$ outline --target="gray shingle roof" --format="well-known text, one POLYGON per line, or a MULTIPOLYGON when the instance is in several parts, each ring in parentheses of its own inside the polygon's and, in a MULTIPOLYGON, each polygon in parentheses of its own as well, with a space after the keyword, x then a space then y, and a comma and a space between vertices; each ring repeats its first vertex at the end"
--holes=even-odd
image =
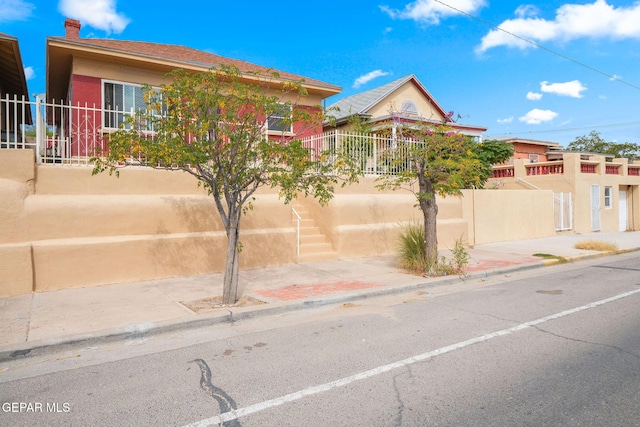
POLYGON ((329 106, 330 114, 335 117, 335 121, 340 121, 352 115, 359 114, 366 114, 368 110, 380 102, 389 95, 407 82, 413 80, 416 84, 425 94, 438 109, 444 113, 444 111, 437 103, 417 78, 415 75, 411 74, 373 89, 350 96, 342 99, 329 106))

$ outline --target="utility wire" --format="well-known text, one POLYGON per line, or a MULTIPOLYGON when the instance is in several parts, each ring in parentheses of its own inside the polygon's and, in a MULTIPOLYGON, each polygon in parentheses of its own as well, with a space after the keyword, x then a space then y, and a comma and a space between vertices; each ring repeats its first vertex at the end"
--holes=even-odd
POLYGON ((560 53, 546 47, 526 38, 513 33, 497 26, 492 23, 458 9, 440 0, 433 0, 436 2, 457 12, 484 24, 490 27, 503 32, 523 41, 536 47, 574 63, 580 66, 602 75, 610 79, 632 87, 632 88, 640 90, 640 86, 627 82, 613 75, 607 73, 560 53))
POLYGON ((631 126, 640 125, 640 122, 627 122, 625 123, 620 123, 604 125, 596 125, 581 127, 566 128, 562 129, 542 130, 531 130, 519 132, 506 132, 506 134, 514 134, 537 133, 559 133, 579 130, 590 129, 594 129, 610 127, 616 127, 631 126))

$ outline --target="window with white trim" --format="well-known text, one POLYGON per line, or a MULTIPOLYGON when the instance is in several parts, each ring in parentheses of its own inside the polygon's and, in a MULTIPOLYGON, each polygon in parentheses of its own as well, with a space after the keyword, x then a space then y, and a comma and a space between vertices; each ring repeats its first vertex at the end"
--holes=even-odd
POLYGON ((612 187, 610 186, 605 186, 604 191, 604 205, 606 209, 611 209, 612 207, 612 187))
POLYGON ((140 85, 114 81, 103 80, 103 101, 104 119, 103 128, 117 129, 126 121, 127 117, 138 111, 146 111, 147 107, 142 86, 140 85))
POLYGON ((291 105, 285 104, 281 104, 277 111, 267 117, 267 132, 293 133, 293 123, 291 122, 292 110, 291 105))

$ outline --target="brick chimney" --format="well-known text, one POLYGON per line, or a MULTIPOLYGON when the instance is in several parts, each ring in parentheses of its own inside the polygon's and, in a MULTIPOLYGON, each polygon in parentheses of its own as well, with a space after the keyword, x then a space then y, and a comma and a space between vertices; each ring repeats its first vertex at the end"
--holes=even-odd
POLYGON ((74 19, 68 18, 65 21, 66 38, 73 39, 79 39, 79 34, 81 27, 81 25, 79 21, 74 19))

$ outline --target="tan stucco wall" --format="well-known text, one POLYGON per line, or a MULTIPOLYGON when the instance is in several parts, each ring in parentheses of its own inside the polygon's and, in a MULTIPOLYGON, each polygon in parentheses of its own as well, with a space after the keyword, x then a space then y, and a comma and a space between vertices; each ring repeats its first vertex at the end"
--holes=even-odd
MULTIPOLYGON (((416 206, 416 197, 407 192, 388 192, 382 193, 370 188, 366 179, 361 186, 352 187, 352 189, 363 188, 363 194, 337 193, 328 206, 320 207, 314 200, 305 200, 304 205, 312 215, 315 222, 327 236, 341 257, 352 257, 371 256, 395 253, 400 232, 403 224, 422 221, 422 213, 416 206)), ((444 199, 439 197, 438 234, 438 245, 440 249, 452 248, 456 239, 461 237, 467 242, 467 221, 462 218, 462 203, 459 197, 451 197, 444 199)))
POLYGON ((39 195, 114 195, 139 194, 152 195, 171 194, 194 195, 206 195, 206 191, 197 185, 197 181, 187 173, 159 170, 154 172, 144 168, 133 168, 121 169, 119 177, 111 176, 106 172, 92 176, 92 167, 62 167, 54 165, 39 165, 37 169, 38 179, 35 185, 35 192, 39 195))
MULTIPOLYGON (((28 238, 33 248, 33 259, 36 291, 187 275, 199 275, 223 270, 226 239, 224 229, 211 198, 205 195, 85 195, 35 195, 27 198, 24 207, 28 238)), ((241 257, 241 267, 248 268, 295 262, 295 233, 291 226, 290 208, 284 205, 275 194, 262 194, 257 197, 255 208, 242 221, 241 241, 245 248, 241 257)), ((117 186, 117 178, 112 178, 117 186)))
POLYGON ((35 175, 34 154, 32 150, 0 150, 0 295, 14 295, 32 292, 33 282, 31 256, 31 247, 27 242, 28 238, 25 208, 25 200, 32 194, 35 175))
MULTIPOLYGON (((409 190, 381 191, 375 187, 379 183, 374 176, 360 178, 359 184, 336 189, 334 197, 328 206, 321 207, 315 200, 304 199, 300 201, 311 214, 315 222, 327 236, 341 257, 352 257, 369 256, 395 253, 402 225, 411 222, 422 222, 422 214, 418 207, 415 196, 409 190)), ((468 225, 462 211, 463 205, 460 197, 448 197, 444 198, 437 196, 438 210, 438 249, 449 249, 453 247, 456 240, 462 237, 463 241, 468 242, 468 225)))
MULTIPOLYGON (((0 196, 2 200, 0 217, 0 295, 9 295, 79 286, 85 286, 186 275, 199 275, 223 270, 226 236, 213 201, 190 175, 180 172, 155 171, 135 168, 122 170, 119 178, 105 174, 92 176, 90 167, 34 166, 33 153, 25 150, 0 150, 0 196)), ((291 221, 291 208, 283 204, 275 191, 262 191, 257 194, 255 209, 242 218, 241 240, 245 248, 241 257, 241 267, 246 268, 295 262, 296 236, 291 221)))
POLYGON ((464 205, 464 218, 468 220, 469 227, 468 234, 476 244, 537 238, 555 235, 553 200, 553 192, 549 190, 465 190, 463 199, 464 205))
POLYGON ((604 156, 590 155, 589 162, 596 163, 596 173, 581 173, 581 153, 565 153, 563 162, 564 168, 564 174, 556 174, 527 176, 525 164, 529 164, 528 160, 522 159, 514 159, 514 171, 515 177, 491 179, 487 184, 487 188, 495 188, 507 190, 540 188, 558 193, 571 193, 573 204, 573 232, 584 233, 593 231, 592 224, 591 185, 599 185, 600 215, 600 231, 619 231, 620 220, 619 201, 620 190, 628 190, 628 230, 640 230, 640 201, 637 196, 640 186, 640 177, 626 175, 628 159, 615 159, 611 162, 606 162, 604 156), (605 188, 609 185, 612 189, 612 204, 611 208, 605 208, 605 188), (620 165, 621 174, 606 174, 606 164, 615 164, 620 165))
MULTIPOLYGON (((0 194, 3 204, 0 213, 0 296, 77 287, 211 273, 223 271, 226 243, 224 230, 212 200, 190 175, 184 173, 131 168, 122 170, 119 178, 105 174, 91 176, 91 168, 54 165, 34 166, 33 153, 27 150, 0 150, 0 194)), ((338 189, 328 206, 322 207, 312 198, 297 201, 306 206, 317 226, 323 231, 340 257, 357 257, 395 253, 401 223, 422 220, 412 193, 405 191, 377 191, 373 178, 366 177, 357 185, 338 189)), ((550 235, 547 227, 534 227, 532 233, 523 233, 520 208, 532 216, 526 220, 548 221, 544 214, 534 214, 537 204, 527 204, 524 199, 512 204, 501 191, 474 191, 473 196, 439 198, 438 235, 440 249, 450 249, 459 238, 471 245, 478 242, 550 235), (493 230, 495 219, 490 210, 502 204, 513 207, 505 212, 517 218, 506 220, 501 217, 502 227, 493 230)), ((296 229, 290 206, 285 205, 273 189, 257 192, 254 207, 242 220, 241 239, 242 245, 241 268, 296 263, 296 229)))

